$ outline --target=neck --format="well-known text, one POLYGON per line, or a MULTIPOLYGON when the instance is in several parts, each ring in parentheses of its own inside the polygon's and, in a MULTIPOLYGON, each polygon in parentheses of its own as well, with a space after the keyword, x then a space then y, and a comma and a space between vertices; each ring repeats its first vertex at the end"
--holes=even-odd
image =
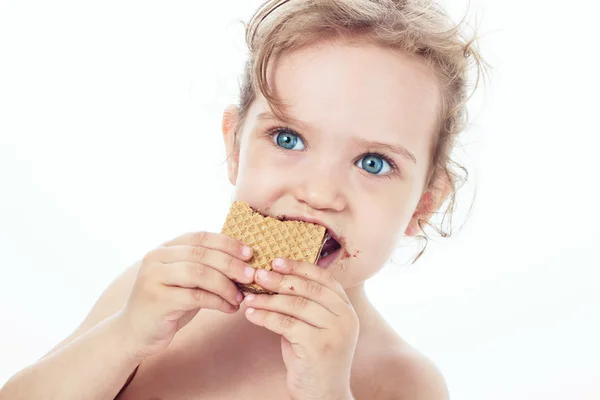
POLYGON ((345 291, 353 307, 357 308, 369 302, 365 291, 364 282, 351 288, 345 289, 345 291))
POLYGON ((374 333, 381 332, 382 327, 386 327, 387 324, 384 318, 379 314, 374 306, 369 300, 365 289, 364 282, 351 288, 345 289, 347 295, 358 318, 359 318, 361 329, 360 328, 361 336, 364 337, 374 333))

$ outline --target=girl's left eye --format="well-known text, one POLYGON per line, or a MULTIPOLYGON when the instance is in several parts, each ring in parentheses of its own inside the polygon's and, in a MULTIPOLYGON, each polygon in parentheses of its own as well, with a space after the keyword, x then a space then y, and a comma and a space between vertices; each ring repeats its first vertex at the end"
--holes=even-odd
POLYGON ((299 135, 289 130, 290 129, 281 128, 276 131, 272 136, 274 143, 278 146, 288 150, 294 150, 299 151, 305 149, 305 145, 299 135))
POLYGON ((384 175, 392 171, 392 168, 389 162, 384 158, 378 155, 374 154, 369 154, 364 156, 357 161, 355 165, 360 168, 372 174, 377 175, 384 175))

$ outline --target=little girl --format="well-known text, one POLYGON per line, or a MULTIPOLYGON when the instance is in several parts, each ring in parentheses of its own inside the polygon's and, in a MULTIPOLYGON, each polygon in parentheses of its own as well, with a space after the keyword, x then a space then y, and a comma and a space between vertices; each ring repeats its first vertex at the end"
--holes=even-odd
POLYGON ((273 271, 257 271, 248 265, 253 249, 220 233, 194 232, 169 240, 122 273, 103 293, 80 326, 44 358, 13 376, 0 392, 0 400, 164 399, 296 399, 432 400, 449 398, 444 380, 431 362, 399 337, 373 308, 365 294, 364 283, 381 269, 403 238, 424 235, 423 227, 444 203, 452 213, 458 179, 450 154, 465 123, 469 71, 473 61, 478 73, 483 63, 473 45, 434 3, 416 0, 269 0, 256 12, 247 28, 249 58, 243 79, 239 105, 225 109, 222 126, 230 182, 235 186, 235 197, 266 214, 322 224, 337 243, 332 254, 323 254, 317 265, 282 259, 273 260, 273 271), (256 283, 277 294, 242 295, 234 282, 256 283))

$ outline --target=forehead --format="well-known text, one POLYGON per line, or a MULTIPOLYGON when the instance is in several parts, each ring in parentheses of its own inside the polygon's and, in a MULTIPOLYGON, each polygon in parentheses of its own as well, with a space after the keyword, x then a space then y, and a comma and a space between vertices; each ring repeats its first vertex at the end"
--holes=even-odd
MULTIPOLYGON (((438 124, 440 102, 439 93, 432 70, 419 58, 372 44, 352 44, 337 41, 317 44, 284 55, 273 62, 269 70, 268 83, 276 95, 289 105, 288 114, 297 120, 305 122, 316 130, 326 129, 330 135, 351 135, 389 141, 391 136, 396 136, 406 145, 412 146, 414 152, 427 151, 430 140, 438 124)), ((260 95, 252 113, 256 115, 268 110, 268 105, 260 95)))

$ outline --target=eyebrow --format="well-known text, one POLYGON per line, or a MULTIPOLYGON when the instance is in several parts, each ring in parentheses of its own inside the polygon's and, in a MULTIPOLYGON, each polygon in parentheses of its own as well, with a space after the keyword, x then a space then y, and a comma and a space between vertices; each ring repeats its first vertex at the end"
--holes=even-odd
POLYGON ((390 144, 373 141, 366 140, 361 138, 354 138, 353 140, 360 145, 369 148, 386 150, 399 156, 415 164, 417 164, 416 156, 404 147, 390 144))
MULTIPOLYGON (((418 164, 416 158, 412 152, 401 146, 397 146, 392 144, 368 140, 356 137, 352 139, 358 145, 376 150, 379 149, 384 150, 397 155, 415 164, 418 164)), ((293 118, 287 115, 286 121, 280 121, 285 123, 289 123, 303 130, 314 131, 314 129, 311 125, 299 120, 293 118)), ((257 114, 257 119, 262 121, 271 120, 279 121, 281 119, 276 117, 273 113, 267 111, 257 114)))
POLYGON ((314 128, 309 124, 294 118, 286 114, 285 119, 278 118, 272 113, 268 111, 257 114, 257 119, 261 121, 269 120, 276 121, 280 121, 286 123, 291 124, 297 127, 302 130, 310 131, 314 131, 314 128))

